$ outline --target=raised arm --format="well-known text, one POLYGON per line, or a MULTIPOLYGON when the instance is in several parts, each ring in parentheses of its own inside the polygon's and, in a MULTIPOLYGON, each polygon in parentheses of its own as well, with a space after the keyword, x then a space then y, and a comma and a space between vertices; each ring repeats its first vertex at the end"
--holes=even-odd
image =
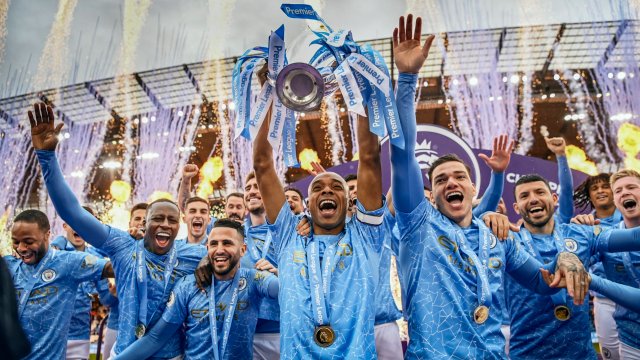
POLYGON ((170 323, 161 318, 147 334, 126 348, 123 352, 116 356, 116 360, 137 360, 149 358, 164 346, 167 339, 174 335, 178 329, 183 325, 179 324, 170 323))
POLYGON ((188 164, 183 167, 182 177, 178 192, 178 204, 181 212, 184 213, 186 208, 186 202, 191 196, 191 182, 193 177, 197 175, 199 170, 197 165, 193 164, 188 164))
POLYGON ((32 142, 38 158, 48 193, 55 208, 60 217, 82 237, 93 246, 100 248, 108 238, 109 229, 91 214, 83 208, 65 181, 57 160, 55 152, 58 141, 58 135, 64 123, 60 123, 55 127, 53 109, 43 103, 36 103, 33 111, 28 112, 31 129, 32 142))
POLYGON ((558 221, 562 223, 569 223, 574 214, 573 193, 573 179, 566 155, 566 143, 563 137, 558 137, 550 138, 544 137, 548 148, 556 155, 558 170, 558 176, 560 189, 559 194, 558 221))
POLYGON ((359 154, 358 174, 359 190, 357 199, 367 211, 372 211, 378 209, 382 206, 382 184, 380 154, 380 147, 377 135, 369 131, 369 125, 366 117, 358 116, 357 135, 359 154))
POLYGON ((254 141, 253 148, 253 165, 258 185, 265 208, 267 220, 271 223, 275 223, 277 216, 286 200, 283 187, 276 172, 273 157, 273 150, 271 145, 268 140, 268 132, 271 115, 271 110, 269 110, 254 141))
POLYGON ((417 134, 415 110, 415 93, 418 74, 428 55, 434 36, 430 35, 421 47, 421 17, 416 18, 415 33, 412 29, 413 25, 413 16, 409 13, 406 27, 404 17, 399 18, 399 27, 394 30, 393 37, 393 51, 395 63, 399 71, 398 84, 396 97, 400 123, 405 137, 405 148, 403 149, 390 145, 392 176, 392 192, 395 203, 394 207, 399 211, 407 213, 413 211, 420 203, 424 197, 423 189, 424 185, 420 168, 415 156, 415 146, 417 134))
POLYGON ((491 180, 478 205, 473 211, 474 216, 478 216, 488 211, 495 211, 500 201, 504 187, 504 172, 509 164, 515 141, 509 141, 508 135, 501 135, 494 138, 493 143, 493 148, 491 158, 483 154, 478 155, 487 165, 492 171, 491 180))

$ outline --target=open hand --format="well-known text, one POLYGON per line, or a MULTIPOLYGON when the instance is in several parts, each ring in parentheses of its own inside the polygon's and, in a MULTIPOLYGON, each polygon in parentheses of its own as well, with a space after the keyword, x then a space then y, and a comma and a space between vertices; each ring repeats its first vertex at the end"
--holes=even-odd
POLYGON ((491 158, 484 154, 477 155, 491 168, 493 172, 497 173, 501 173, 505 171, 508 166, 510 161, 510 157, 513 150, 515 144, 514 140, 509 141, 508 135, 504 134, 505 135, 500 135, 494 138, 493 143, 493 148, 491 158))
POLYGON ((54 115, 52 107, 42 103, 35 103, 33 112, 29 109, 28 114, 29 121, 31 128, 31 135, 33 146, 36 150, 44 150, 55 151, 58 141, 58 136, 64 124, 62 122, 55 126, 54 121, 54 115))
POLYGON ((299 235, 304 237, 308 236, 311 232, 311 223, 307 217, 308 216, 303 216, 299 222, 296 226, 296 230, 298 234, 299 235))
POLYGON ((516 232, 520 229, 515 225, 509 222, 508 216, 494 212, 490 212, 485 215, 482 218, 485 224, 499 240, 506 240, 508 237, 509 230, 516 232))
POLYGON ((316 176, 319 174, 326 172, 325 168, 318 162, 312 161, 310 164, 312 168, 309 172, 311 175, 316 176))
POLYGON ((393 47, 394 61, 400 73, 412 73, 417 74, 426 60, 432 43, 434 39, 434 35, 429 35, 421 47, 422 19, 418 17, 415 24, 415 32, 413 29, 413 14, 407 15, 407 22, 405 27, 405 19, 403 15, 399 19, 399 27, 394 29, 393 36, 393 47))
POLYGON ((257 270, 264 271, 268 271, 276 275, 277 277, 278 273, 278 269, 266 259, 260 259, 255 263, 255 267, 257 270))
POLYGON ((575 217, 571 219, 571 223, 591 226, 598 225, 600 224, 600 220, 594 217, 593 214, 580 214, 575 216, 575 217))

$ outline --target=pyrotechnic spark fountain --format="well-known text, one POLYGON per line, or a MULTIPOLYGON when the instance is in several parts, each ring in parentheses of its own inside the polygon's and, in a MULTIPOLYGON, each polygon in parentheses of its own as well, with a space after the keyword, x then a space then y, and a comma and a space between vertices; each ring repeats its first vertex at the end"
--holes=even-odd
MULTIPOLYGON (((123 17, 123 33, 117 70, 117 75, 112 92, 114 95, 115 102, 120 103, 124 100, 125 108, 130 109, 129 113, 139 113, 132 105, 130 95, 135 85, 134 77, 129 75, 134 71, 135 65, 135 56, 138 48, 138 44, 142 27, 145 23, 151 0, 126 0, 125 3, 123 17)), ((124 139, 124 144, 126 151, 124 156, 122 178, 125 182, 130 182, 131 171, 133 152, 135 149, 132 139, 132 130, 131 119, 126 119, 124 139)))
POLYGON ((184 152, 177 151, 180 146, 191 145, 193 139, 187 137, 194 134, 195 120, 190 119, 191 108, 187 107, 182 107, 172 110, 162 110, 155 113, 145 115, 150 121, 140 122, 137 135, 138 141, 137 157, 134 161, 134 202, 146 201, 153 192, 159 190, 173 193, 177 191, 180 174, 172 169, 179 169, 181 164, 184 165, 184 152))
POLYGON ((2 63, 4 55, 5 38, 7 34, 6 22, 10 0, 1 0, 0 3, 0 64, 2 63))
POLYGON ((326 106, 323 107, 323 116, 326 116, 327 120, 327 126, 326 128, 331 148, 331 156, 333 166, 341 164, 344 160, 344 156, 346 152, 339 113, 337 104, 334 96, 331 96, 324 99, 326 106))
MULTIPOLYGON (((63 85, 69 70, 68 51, 68 43, 71 24, 77 0, 61 0, 59 3, 57 13, 41 56, 33 83, 34 89, 43 89, 51 87, 58 87, 63 85)), ((55 102, 59 99, 49 99, 55 102)))
MULTIPOLYGON (((89 189, 93 173, 94 165, 102 148, 104 137, 107 127, 106 123, 99 122, 97 123, 86 123, 82 124, 66 123, 59 137, 60 142, 56 150, 62 172, 70 188, 76 195, 81 203, 86 203, 86 195, 89 189)), ((62 231, 62 222, 55 211, 50 201, 47 201, 47 211, 52 221, 52 229, 56 232, 62 231)), ((46 196, 46 191, 42 191, 46 196)))

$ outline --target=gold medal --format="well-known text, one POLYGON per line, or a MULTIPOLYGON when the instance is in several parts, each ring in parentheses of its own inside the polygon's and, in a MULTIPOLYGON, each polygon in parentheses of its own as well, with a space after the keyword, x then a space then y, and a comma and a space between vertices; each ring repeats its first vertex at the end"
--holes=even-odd
POLYGON ((562 321, 567 321, 571 316, 571 312, 569 308, 565 305, 559 305, 554 308, 554 314, 557 320, 562 321))
POLYGON ((316 326, 314 333, 314 339, 317 345, 321 347, 329 347, 334 343, 335 339, 335 333, 330 325, 323 325, 321 326, 316 326))
POLYGON ((139 338, 143 337, 146 332, 146 326, 140 323, 136 326, 135 333, 136 338, 141 339, 139 338))
POLYGON ((473 313, 473 318, 475 323, 480 325, 481 324, 485 323, 489 316, 489 309, 487 306, 483 305, 478 305, 480 306, 476 307, 473 313))

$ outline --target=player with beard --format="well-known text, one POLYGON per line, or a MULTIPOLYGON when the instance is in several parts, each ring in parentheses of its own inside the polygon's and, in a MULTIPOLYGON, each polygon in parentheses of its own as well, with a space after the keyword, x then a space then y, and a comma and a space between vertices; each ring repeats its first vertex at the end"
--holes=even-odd
MULTIPOLYGON (((509 276, 506 280, 506 298, 511 320, 510 358, 514 359, 537 358, 562 358, 570 354, 580 359, 596 358, 591 342, 590 332, 584 330, 589 328, 589 310, 588 305, 571 304, 567 299, 564 290, 550 297, 535 294, 515 283, 509 276)), ((517 180, 514 192, 514 210, 524 219, 524 224, 517 236, 520 246, 543 263, 551 261, 562 251, 569 251, 577 255, 583 263, 588 264, 591 257, 599 253, 640 249, 640 231, 620 230, 604 231, 599 227, 592 227, 574 224, 562 224, 556 219, 555 212, 558 196, 552 192, 547 181, 538 175, 524 175, 517 180)))
POLYGON ((187 226, 187 238, 176 240, 176 245, 180 246, 189 245, 206 245, 207 241, 207 233, 206 229, 209 224, 211 219, 210 212, 210 206, 207 200, 200 197, 194 196, 186 200, 185 210, 183 216, 183 221, 187 226))
POLYGON ((39 210, 25 210, 14 218, 11 234, 13 248, 20 259, 9 256, 5 256, 16 290, 19 304, 18 313, 22 327, 31 345, 31 353, 24 359, 61 359, 65 357, 70 321, 74 312, 73 308, 79 284, 89 281, 96 281, 108 276, 113 276, 111 265, 106 261, 88 253, 77 251, 59 251, 49 247, 50 225, 46 215, 39 210))
MULTIPOLYGON (((117 337, 119 317, 117 293, 115 286, 115 283, 109 283, 109 293, 111 294, 109 308, 109 315, 104 336, 103 354, 105 354, 105 359, 108 360, 115 356, 112 351, 117 337)), ((134 205, 130 210, 130 219, 128 225, 128 232, 134 239, 139 240, 144 237, 145 221, 148 204, 143 202, 134 205)))
POLYGON ((297 189, 293 187, 286 187, 285 190, 285 197, 290 207, 290 210, 296 215, 301 214, 305 210, 303 200, 304 198, 301 192, 297 189))
POLYGON ((269 273, 240 267, 240 260, 246 250, 243 226, 237 222, 229 219, 217 220, 208 238, 208 257, 212 265, 213 283, 206 284, 205 292, 200 291, 196 285, 195 276, 191 275, 185 277, 174 287, 161 320, 139 341, 133 344, 117 357, 118 360, 135 360, 152 356, 162 345, 165 340, 170 337, 183 325, 186 329, 186 346, 185 359, 210 359, 212 353, 217 352, 215 359, 238 359, 249 360, 253 358, 252 344, 259 310, 260 299, 264 297, 278 299, 278 278, 269 273))
MULTIPOLYGON (((620 212, 616 209, 613 199, 613 193, 609 182, 610 174, 602 173, 594 176, 590 176, 574 190, 574 204, 577 209, 584 210, 588 208, 592 210, 590 214, 576 216, 572 221, 576 223, 594 222, 596 218, 599 225, 608 227, 617 225, 622 219, 620 212)), ((604 359, 620 359, 618 332, 616 323, 613 316, 616 306, 613 301, 596 292, 592 292, 593 297, 593 304, 594 322, 599 343, 600 352, 604 359)), ((590 269, 590 273, 605 277, 604 268, 598 257, 593 257, 590 269)))
POLYGON ((144 233, 145 225, 144 223, 146 215, 146 211, 149 204, 142 202, 136 204, 131 208, 130 213, 130 218, 128 226, 128 231, 131 236, 138 240, 144 238, 144 233))
MULTIPOLYGON (((104 305, 111 307, 118 300, 111 296, 108 290, 109 284, 108 279, 103 279, 97 282, 85 282, 79 285, 76 294, 76 299, 73 306, 73 315, 70 321, 70 325, 68 333, 66 359, 88 359, 90 351, 90 314, 92 301, 96 295, 100 295, 100 302, 104 305)), ((103 258, 103 255, 94 248, 86 243, 68 224, 64 223, 63 225, 66 235, 57 237, 51 242, 50 246, 55 249, 66 251, 76 251, 83 252, 94 255, 98 258, 103 258)), ((87 206, 82 207, 95 216, 94 210, 87 206)))
MULTIPOLYGON (((246 177, 244 187, 244 194, 245 204, 250 216, 244 221, 245 241, 247 245, 247 254, 241 258, 241 266, 249 269, 266 270, 277 274, 277 264, 271 235, 267 224, 264 204, 255 174, 252 170, 246 177)), ((253 348, 254 358, 265 360, 276 359, 280 357, 280 308, 277 300, 264 298, 260 308, 253 348)))
POLYGON ((226 198, 224 210, 227 218, 238 222, 242 224, 245 218, 247 210, 244 201, 244 195, 239 192, 234 192, 229 194, 226 198))
MULTIPOLYGON (((611 176, 610 182, 613 193, 614 204, 622 216, 623 220, 613 227, 640 230, 640 173, 633 170, 621 170, 611 176)), ((640 251, 632 251, 624 253, 603 253, 601 259, 607 279, 622 284, 639 289, 640 285, 640 251)), ((620 344, 620 359, 640 359, 640 313, 618 304, 614 313, 614 318, 616 322, 620 344)))
MULTIPOLYGON (((421 33, 421 18, 417 19, 414 33, 412 15, 408 16, 406 28, 403 16, 393 34, 393 49, 395 64, 400 72, 396 96, 400 122, 405 136, 405 149, 391 145, 392 189, 397 222, 400 236, 399 253, 399 270, 402 277, 404 310, 409 323, 409 343, 406 354, 407 359, 431 358, 505 358, 504 338, 500 330, 502 315, 498 290, 502 285, 506 271, 528 287, 542 293, 553 293, 540 276, 539 269, 542 265, 519 249, 513 239, 498 242, 485 223, 473 216, 471 203, 475 192, 468 167, 456 155, 446 155, 436 160, 429 170, 434 206, 424 199, 422 174, 415 155, 416 136, 415 93, 418 74, 427 57, 434 36, 429 36, 423 46, 420 41, 421 33)), ((586 273, 578 258, 569 253, 561 253, 556 264, 550 264, 545 267, 556 267, 556 275, 567 277, 571 293, 577 302, 582 302, 586 289, 586 273)), ((485 219, 492 227, 498 219, 506 220, 503 215, 495 214, 485 219)), ((500 231, 501 237, 506 237, 504 232, 500 231)))
MULTIPOLYGON (((153 201, 147 209, 144 240, 137 242, 128 233, 103 224, 81 207, 74 195, 65 182, 55 155, 59 132, 63 124, 54 125, 53 109, 39 102, 29 114, 32 141, 40 164, 47 189, 53 204, 60 217, 92 245, 106 252, 113 263, 115 270, 120 313, 118 334, 115 350, 117 354, 144 334, 146 328, 153 325, 160 318, 173 285, 183 276, 193 273, 200 259, 207 255, 204 247, 192 246, 178 247, 173 244, 179 229, 180 210, 174 202, 164 199, 153 201)), ((161 350, 156 354, 157 358, 173 358, 182 355, 182 336, 175 336, 168 339, 161 350)))
POLYGON ((375 134, 370 133, 367 118, 358 118, 357 140, 360 151, 358 174, 363 189, 358 196, 356 215, 346 224, 349 196, 347 184, 340 175, 330 172, 319 173, 312 181, 309 187, 308 207, 312 221, 312 234, 308 237, 299 236, 295 231, 300 217, 293 214, 286 200, 284 191, 276 173, 271 146, 267 138, 270 115, 269 111, 254 142, 254 168, 272 233, 275 251, 279 265, 281 312, 281 354, 283 359, 375 358, 374 324, 375 308, 369 305, 375 301, 375 289, 378 277, 379 254, 382 246, 382 216, 384 203, 381 191, 381 176, 378 139, 375 134))

